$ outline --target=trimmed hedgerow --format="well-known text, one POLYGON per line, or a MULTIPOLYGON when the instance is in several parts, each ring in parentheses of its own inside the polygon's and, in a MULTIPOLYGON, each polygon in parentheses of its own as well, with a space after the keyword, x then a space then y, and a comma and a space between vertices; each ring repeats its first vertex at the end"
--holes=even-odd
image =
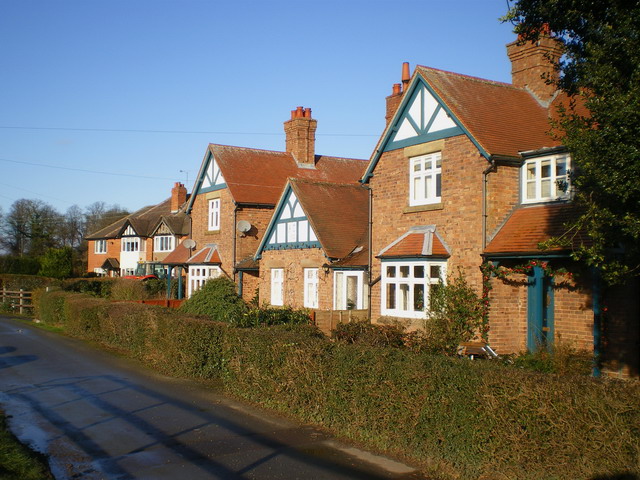
POLYGON ((49 292, 37 296, 39 319, 61 323, 68 333, 116 348, 165 373, 178 376, 222 381, 227 392, 332 430, 371 448, 401 456, 438 478, 461 478, 562 479, 631 478, 640 474, 640 383, 582 377, 540 374, 492 362, 471 361, 411 350, 356 343, 332 342, 309 325, 287 325, 247 329, 138 304, 115 303, 76 294, 49 292))
POLYGON ((58 285, 59 281, 51 278, 34 275, 8 274, 0 274, 0 286, 12 291, 16 291, 22 288, 26 291, 32 291, 41 288, 58 285))

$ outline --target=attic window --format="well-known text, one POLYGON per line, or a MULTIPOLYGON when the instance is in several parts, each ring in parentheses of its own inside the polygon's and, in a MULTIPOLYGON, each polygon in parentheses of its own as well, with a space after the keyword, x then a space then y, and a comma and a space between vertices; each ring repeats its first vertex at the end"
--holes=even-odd
POLYGON ((569 180, 570 156, 566 154, 556 155, 529 159, 524 162, 522 173, 522 202, 526 203, 545 202, 570 198, 569 180))

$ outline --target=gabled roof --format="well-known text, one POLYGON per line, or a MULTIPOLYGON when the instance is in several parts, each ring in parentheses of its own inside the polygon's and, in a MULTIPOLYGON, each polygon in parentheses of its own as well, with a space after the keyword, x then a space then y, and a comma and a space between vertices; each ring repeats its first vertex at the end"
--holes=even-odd
POLYGON ((145 237, 151 236, 155 230, 161 218, 171 218, 171 199, 169 198, 157 204, 144 207, 95 232, 90 235, 86 236, 86 240, 92 240, 114 238, 120 237, 128 225, 132 226, 138 236, 145 237))
POLYGON ((120 267, 119 260, 111 257, 106 259, 101 266, 102 269, 109 270, 119 270, 120 267))
POLYGON ((190 217, 184 213, 180 212, 175 214, 161 216, 152 229, 151 234, 155 235, 159 227, 164 224, 173 235, 185 236, 189 234, 190 217))
POLYGON ((364 160, 316 155, 315 168, 300 167, 290 153, 214 144, 209 144, 202 165, 194 186, 192 197, 187 208, 189 212, 198 192, 209 161, 213 158, 222 172, 227 187, 236 203, 241 204, 252 204, 273 206, 277 203, 287 178, 293 177, 338 183, 352 183, 359 180, 367 164, 364 160))
POLYGON ((352 253, 355 248, 367 246, 368 198, 368 190, 358 184, 350 185, 311 181, 303 179, 290 179, 290 184, 298 199, 326 255, 330 258, 341 259, 352 253))
MULTIPOLYGON (((285 187, 254 258, 259 258, 263 250, 274 233, 279 219, 279 215, 292 195, 296 198, 321 248, 329 259, 344 259, 367 248, 368 196, 368 190, 357 183, 343 184, 314 181, 308 179, 290 178, 285 187)), ((367 258, 368 252, 358 256, 359 261, 367 258)))
POLYGON ((559 237, 566 233, 565 225, 576 218, 580 212, 573 203, 555 203, 542 205, 526 206, 516 209, 507 220, 486 248, 484 253, 488 256, 527 255, 539 255, 565 253, 581 245, 590 246, 591 241, 585 232, 577 232, 572 238, 568 247, 554 247, 543 251, 539 248, 539 244, 553 237, 559 237))
POLYGON ((519 152, 554 146, 560 144, 550 136, 549 111, 547 107, 541 105, 527 90, 507 84, 439 70, 418 65, 416 71, 445 103, 464 127, 489 155, 519 157, 519 152))
POLYGON ((171 253, 169 253, 160 263, 168 265, 186 265, 190 264, 205 265, 209 264, 214 265, 222 264, 217 244, 207 244, 194 253, 193 254, 191 249, 185 247, 183 240, 171 253))
POLYGON ((450 252, 448 248, 438 232, 435 225, 427 226, 414 226, 387 246, 381 250, 377 257, 382 258, 432 257, 450 257, 450 252))
MULTIPOLYGON (((367 181, 384 150, 397 148, 392 140, 401 126, 402 121, 415 98, 418 89, 424 88, 428 94, 445 112, 455 126, 447 131, 443 130, 440 135, 432 134, 433 139, 442 138, 463 133, 467 135, 485 158, 496 157, 520 158, 520 152, 558 146, 559 142, 550 136, 550 115, 554 112, 557 102, 551 102, 551 106, 541 104, 525 89, 508 84, 440 70, 423 66, 417 66, 396 112, 384 131, 374 151, 362 180, 367 181)), ((431 140, 427 134, 424 139, 416 138, 415 144, 431 140)))

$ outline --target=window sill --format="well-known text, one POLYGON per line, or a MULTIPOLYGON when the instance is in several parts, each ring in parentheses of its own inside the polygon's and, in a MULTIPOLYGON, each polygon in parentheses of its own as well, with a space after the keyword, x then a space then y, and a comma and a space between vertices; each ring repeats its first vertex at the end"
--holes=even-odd
POLYGON ((438 203, 424 205, 408 206, 403 210, 403 214, 430 211, 443 210, 444 206, 442 202, 438 203))
POLYGON ((220 234, 220 230, 209 230, 205 232, 205 235, 218 235, 220 234))

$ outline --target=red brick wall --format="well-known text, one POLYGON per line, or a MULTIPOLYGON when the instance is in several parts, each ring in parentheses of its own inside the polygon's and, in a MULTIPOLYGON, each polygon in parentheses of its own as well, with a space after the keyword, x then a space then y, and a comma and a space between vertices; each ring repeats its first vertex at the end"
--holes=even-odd
POLYGON ((95 241, 91 240, 88 241, 87 250, 88 254, 87 257, 87 272, 94 272, 94 268, 100 268, 107 258, 115 258, 119 260, 120 256, 120 250, 121 248, 120 239, 107 239, 107 254, 95 254, 95 241))
POLYGON ((506 282, 496 278, 492 279, 492 289, 490 293, 490 317, 489 344, 500 354, 520 352, 526 350, 527 328, 527 298, 526 275, 514 275, 506 282))
POLYGON ((265 303, 269 304, 271 297, 271 268, 284 268, 283 304, 296 308, 302 308, 304 304, 304 268, 318 268, 318 307, 322 310, 332 309, 333 303, 333 273, 324 273, 322 266, 327 260, 320 248, 311 249, 273 250, 263 251, 260 263, 260 304, 265 303))
POLYGON ((234 213, 235 205, 229 190, 225 188, 216 192, 221 200, 220 229, 216 231, 208 231, 208 199, 206 193, 200 194, 195 199, 191 213, 192 221, 192 237, 196 242, 196 251, 207 244, 214 243, 218 245, 222 263, 221 267, 230 278, 234 278, 233 268, 237 262, 255 253, 273 213, 273 208, 267 207, 238 207, 234 220, 234 213), (239 220, 246 220, 252 225, 252 229, 245 235, 238 232, 236 226, 239 220), (234 238, 236 242, 235 263, 234 260, 234 238))
POLYGON ((489 243, 512 211, 519 203, 519 196, 520 166, 514 166, 498 165, 495 171, 488 174, 487 179, 487 243, 489 243))
MULTIPOLYGON (((471 285, 475 286, 480 294, 481 278, 480 270, 482 246, 482 173, 489 165, 465 135, 445 139, 442 151, 442 209, 408 212, 409 202, 409 160, 402 149, 386 152, 381 157, 370 183, 373 191, 373 255, 377 255, 382 249, 407 231, 411 226, 436 225, 439 233, 451 250, 451 256, 448 262, 448 274, 456 274, 459 266, 471 285)), ((376 321, 380 315, 380 282, 372 288, 372 321, 376 321)), ((372 273, 374 280, 381 274, 380 261, 374 258, 372 273)))

